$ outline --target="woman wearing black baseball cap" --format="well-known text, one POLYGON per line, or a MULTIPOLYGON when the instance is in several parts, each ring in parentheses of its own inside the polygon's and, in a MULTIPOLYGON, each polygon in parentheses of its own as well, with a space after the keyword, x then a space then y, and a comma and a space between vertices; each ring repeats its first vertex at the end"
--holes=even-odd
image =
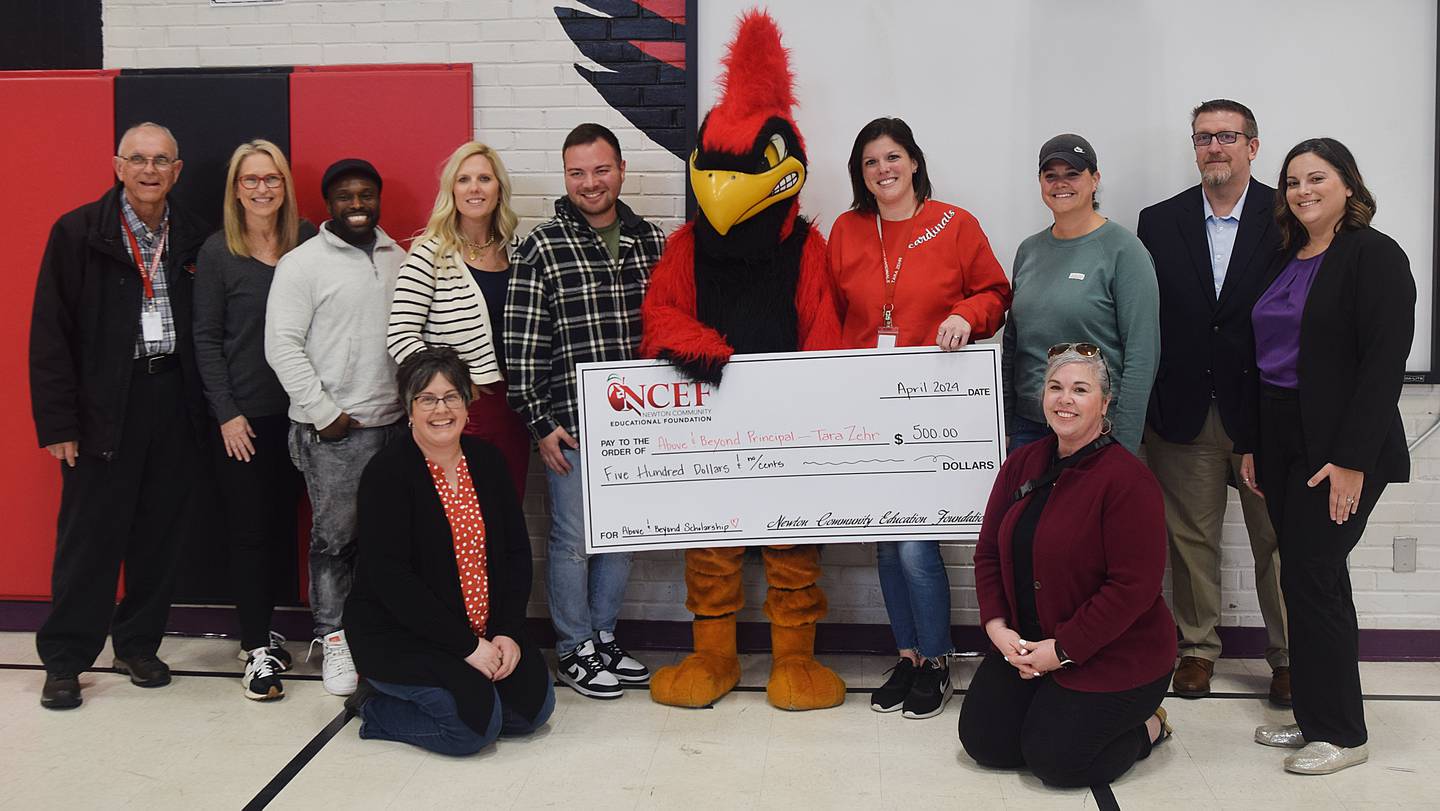
POLYGON ((1083 340, 1099 347, 1110 364, 1115 387, 1110 413, 1116 440, 1132 452, 1137 452, 1159 355, 1158 290, 1152 259, 1142 243, 1129 231, 1099 214, 1096 193, 1101 179, 1094 149, 1086 139, 1076 134, 1060 134, 1046 141, 1039 151, 1038 181, 1042 200, 1054 216, 1052 225, 1024 240, 1017 251, 1012 272, 1013 297, 1011 314, 1002 341, 1008 443, 1010 451, 1050 433, 1037 394, 1042 390, 1049 346, 1065 341, 1083 340))

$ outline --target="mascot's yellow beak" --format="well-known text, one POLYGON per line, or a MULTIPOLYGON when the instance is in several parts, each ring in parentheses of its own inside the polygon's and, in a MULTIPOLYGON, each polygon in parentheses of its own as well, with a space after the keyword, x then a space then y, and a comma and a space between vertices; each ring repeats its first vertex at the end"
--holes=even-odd
POLYGON ((772 205, 799 194, 805 179, 805 166, 794 156, 778 157, 771 146, 766 148, 766 156, 776 158, 767 171, 751 174, 730 170, 700 170, 695 165, 696 153, 692 153, 689 165, 691 184, 699 206, 710 223, 721 236, 726 235, 732 227, 747 220, 772 205))

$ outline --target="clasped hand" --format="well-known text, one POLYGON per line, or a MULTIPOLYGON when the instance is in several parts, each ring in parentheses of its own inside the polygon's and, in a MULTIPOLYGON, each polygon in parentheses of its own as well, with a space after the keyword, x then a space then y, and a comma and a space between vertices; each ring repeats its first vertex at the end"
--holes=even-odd
POLYGON ((466 663, 473 667, 493 682, 501 681, 513 673, 520 660, 521 654, 518 644, 509 636, 496 636, 493 640, 477 639, 477 645, 474 651, 465 658, 466 663))
POLYGON ((995 619, 986 624, 987 635, 1008 663, 1017 669, 1021 678, 1027 680, 1039 677, 1049 672, 1060 668, 1060 663, 1055 651, 1055 642, 1054 638, 1036 641, 1022 639, 1018 633, 1006 626, 1003 620, 995 619))

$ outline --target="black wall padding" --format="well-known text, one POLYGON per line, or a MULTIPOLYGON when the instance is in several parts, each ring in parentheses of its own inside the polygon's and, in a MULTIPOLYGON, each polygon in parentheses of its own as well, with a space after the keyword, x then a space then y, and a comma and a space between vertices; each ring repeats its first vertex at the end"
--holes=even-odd
POLYGON ((0 70, 53 70, 102 69, 101 0, 5 0, 0 5, 0 70))
MULTIPOLYGON (((290 154, 289 69, 199 69, 122 71, 115 81, 115 143, 129 126, 147 120, 168 126, 179 141, 184 167, 173 196, 217 229, 221 226, 225 176, 231 152, 242 142, 265 137, 290 154)), ((205 459, 199 479, 189 539, 185 545, 174 599, 176 603, 233 604, 229 573, 227 525, 213 475, 215 455, 219 454, 218 431, 212 423, 205 438, 205 459)), ((299 595, 295 544, 291 543, 275 555, 271 582, 279 604, 295 604, 299 595)))
POLYGON ((289 68, 228 70, 218 69, 150 70, 122 71, 115 84, 115 140, 130 126, 143 121, 153 121, 169 127, 179 140, 184 167, 174 195, 217 230, 221 224, 224 179, 230 153, 242 142, 256 138, 270 139, 289 155, 290 136, 289 105, 289 68))

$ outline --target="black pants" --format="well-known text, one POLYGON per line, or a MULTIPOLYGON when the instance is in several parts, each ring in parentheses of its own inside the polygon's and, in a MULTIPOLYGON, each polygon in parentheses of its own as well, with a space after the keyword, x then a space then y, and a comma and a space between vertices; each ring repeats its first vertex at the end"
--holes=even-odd
POLYGON ((1028 768, 1042 781, 1051 786, 1076 787, 1107 784, 1128 771, 1136 761, 1148 757, 1152 745, 1144 724, 1159 706, 1167 690, 1170 674, 1134 689, 1110 693, 1081 692, 1060 687, 1050 675, 1026 680, 993 649, 983 660, 969 686, 959 717, 959 737, 966 752, 980 765, 995 768, 1028 768))
POLYGON ((1367 475, 1362 488, 1357 513, 1340 526, 1329 519, 1329 480, 1312 489, 1306 483, 1328 460, 1307 460, 1303 444, 1300 404, 1294 392, 1267 386, 1261 399, 1257 474, 1278 539, 1281 587, 1289 620, 1293 709, 1295 718, 1307 741, 1325 741, 1341 747, 1355 747, 1367 742, 1358 663, 1358 627, 1347 563, 1347 556, 1360 539, 1368 519, 1386 484, 1367 475))
POLYGON ((73 469, 61 461, 62 490, 52 582, 52 610, 36 637, 37 650, 48 673, 77 673, 92 666, 104 645, 107 631, 113 634, 114 652, 123 657, 157 652, 166 623, 199 453, 189 418, 185 412, 182 373, 177 369, 149 376, 138 366, 131 379, 123 431, 116 453, 110 461, 83 452, 73 469), (124 566, 124 596, 117 608, 115 598, 122 562, 124 566))
POLYGON ((248 650, 267 645, 277 586, 287 581, 294 567, 289 561, 297 559, 296 533, 297 507, 303 481, 289 459, 287 438, 290 425, 288 417, 284 414, 249 418, 255 452, 248 463, 227 456, 223 442, 215 442, 214 463, 228 537, 231 580, 240 626, 242 648, 248 650))

